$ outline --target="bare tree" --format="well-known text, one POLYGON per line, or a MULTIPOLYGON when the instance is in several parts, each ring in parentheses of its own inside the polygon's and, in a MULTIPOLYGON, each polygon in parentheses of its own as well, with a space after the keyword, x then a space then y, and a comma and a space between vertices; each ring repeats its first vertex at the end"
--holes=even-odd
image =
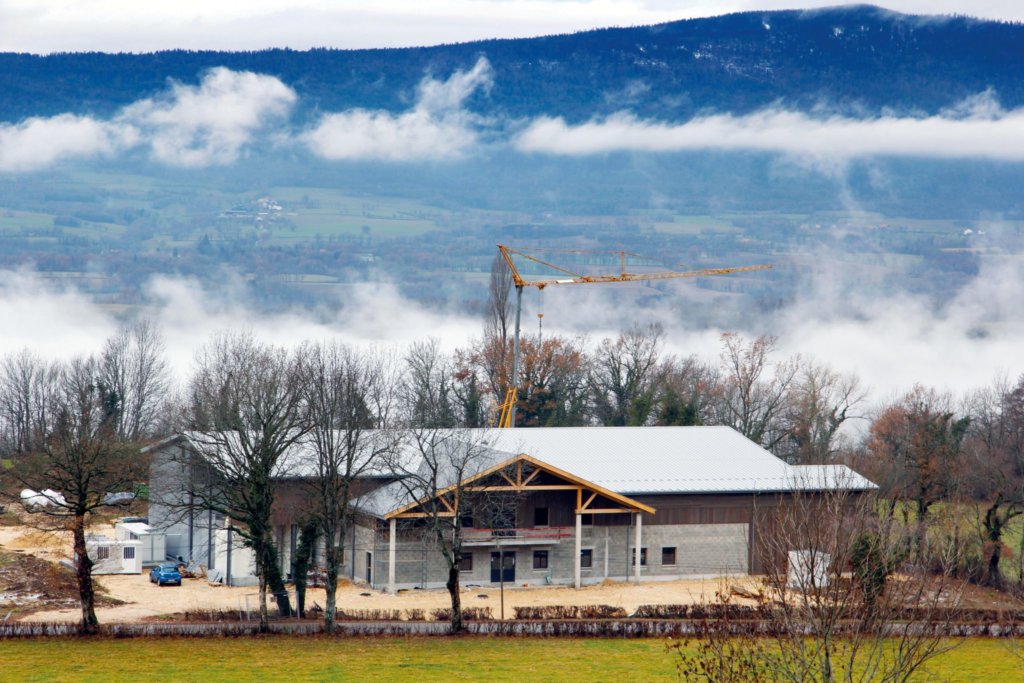
POLYGON ((803 476, 797 492, 766 502, 756 510, 766 572, 752 606, 738 606, 724 590, 712 604, 703 606, 706 618, 697 624, 697 648, 689 650, 677 642, 672 649, 681 679, 718 681, 908 681, 929 661, 954 645, 946 628, 954 621, 962 586, 950 578, 957 559, 947 553, 937 575, 924 563, 911 560, 902 528, 877 515, 870 495, 853 490, 844 482, 843 469, 831 469, 803 476))
POLYGON ((998 381, 994 386, 976 392, 968 399, 972 421, 964 442, 964 472, 967 479, 969 496, 978 504, 985 566, 983 580, 988 585, 998 588, 1005 586, 1000 564, 1005 552, 1004 534, 1013 520, 1024 514, 1024 377, 1012 388, 1004 381, 998 381))
POLYGON ((852 412, 863 402, 865 395, 855 375, 841 375, 824 365, 809 361, 801 361, 789 389, 783 420, 785 424, 786 436, 778 445, 776 454, 794 464, 823 464, 833 461, 842 442, 840 428, 856 415, 852 412))
POLYGON ((309 481, 313 496, 309 511, 323 535, 326 582, 325 630, 333 632, 336 609, 336 591, 345 538, 352 528, 352 500, 365 491, 360 488, 360 478, 382 469, 388 456, 395 450, 400 431, 388 428, 394 416, 397 377, 391 357, 381 352, 359 353, 345 346, 336 343, 308 345, 301 350, 301 381, 308 431, 306 439, 315 457, 313 475, 309 481))
POLYGON ((645 425, 651 416, 655 406, 660 349, 662 344, 663 329, 657 324, 643 328, 636 326, 620 335, 616 340, 604 339, 591 358, 590 383, 594 414, 600 423, 607 426, 645 425))
POLYGON ((446 564, 448 574, 446 583, 451 605, 451 630, 456 633, 464 630, 460 591, 460 563, 463 552, 463 517, 472 513, 475 502, 482 494, 468 481, 493 463, 492 453, 484 443, 483 433, 437 429, 414 428, 407 431, 404 437, 404 448, 393 451, 388 461, 389 469, 399 477, 398 481, 410 502, 408 516, 411 521, 426 532, 434 541, 446 564))
POLYGON ((156 325, 149 320, 141 320, 131 325, 123 327, 105 342, 101 357, 103 383, 120 397, 122 407, 118 423, 118 433, 121 440, 138 441, 159 431, 159 426, 166 413, 166 401, 170 386, 170 372, 164 356, 165 350, 163 339, 156 325))
POLYGON ((793 360, 773 362, 771 356, 776 346, 775 338, 763 336, 749 341, 733 333, 722 334, 722 376, 721 395, 716 422, 732 427, 753 441, 772 451, 785 438, 786 432, 783 422, 789 389, 797 373, 798 363, 793 360))
POLYGON ((485 337, 499 339, 503 347, 507 345, 509 340, 511 309, 511 294, 513 283, 512 273, 501 254, 497 254, 491 264, 488 294, 487 319, 485 325, 485 337))
POLYGON ((198 458, 198 474, 188 478, 190 504, 222 514, 229 520, 230 528, 239 534, 253 550, 259 575, 260 631, 268 630, 267 591, 272 591, 282 612, 291 613, 275 546, 271 515, 277 481, 288 474, 291 466, 285 454, 306 435, 301 413, 302 392, 295 360, 286 350, 259 343, 249 334, 217 336, 197 353, 195 370, 189 386, 189 404, 185 417, 190 443, 198 458))
POLYGON ((48 411, 53 406, 49 392, 57 385, 55 377, 59 370, 57 365, 44 360, 29 350, 25 350, 5 356, 0 363, 0 446, 12 454, 23 454, 32 450, 34 434, 40 430, 47 431, 51 421, 48 411))
POLYGON ((459 422, 455 405, 454 368, 451 359, 441 350, 439 340, 432 338, 424 342, 417 342, 411 345, 405 357, 406 373, 405 388, 401 396, 408 422, 424 428, 440 428, 456 426, 459 422))
MULTIPOLYGON (((93 562, 87 553, 86 530, 93 515, 101 509, 112 507, 111 493, 133 492, 147 471, 142 457, 135 449, 129 449, 119 437, 117 427, 121 405, 119 396, 101 381, 101 366, 94 357, 75 359, 47 374, 54 384, 41 393, 39 413, 47 415, 45 420, 33 421, 29 449, 16 466, 4 472, 5 491, 13 485, 43 492, 34 498, 22 502, 28 512, 34 512, 41 528, 53 530, 70 530, 73 540, 76 574, 82 615, 80 624, 83 632, 94 633, 99 625, 95 610, 95 590, 92 575, 93 562)), ((118 498, 123 506, 131 501, 118 498)))

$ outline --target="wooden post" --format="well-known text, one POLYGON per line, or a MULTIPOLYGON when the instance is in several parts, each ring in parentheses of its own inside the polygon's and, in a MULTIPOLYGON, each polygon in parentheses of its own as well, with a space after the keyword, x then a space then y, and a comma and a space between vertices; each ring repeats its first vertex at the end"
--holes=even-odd
POLYGON ((636 513, 635 542, 635 556, 634 575, 637 583, 640 584, 641 570, 641 556, 642 534, 642 513, 638 512, 636 513))
POLYGON ((582 514, 577 511, 576 518, 575 549, 574 578, 574 585, 578 590, 581 586, 581 553, 582 547, 581 543, 582 529, 582 514))
POLYGON ((389 520, 389 535, 388 558, 388 593, 395 594, 396 564, 396 527, 397 519, 393 518, 389 520))

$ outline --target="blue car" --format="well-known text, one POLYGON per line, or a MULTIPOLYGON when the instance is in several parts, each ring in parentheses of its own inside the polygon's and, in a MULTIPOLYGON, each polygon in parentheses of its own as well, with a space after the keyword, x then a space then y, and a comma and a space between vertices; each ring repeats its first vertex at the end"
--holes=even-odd
POLYGON ((176 585, 180 586, 182 577, 176 565, 169 563, 164 563, 151 568, 149 575, 151 582, 155 583, 159 586, 168 585, 176 585))

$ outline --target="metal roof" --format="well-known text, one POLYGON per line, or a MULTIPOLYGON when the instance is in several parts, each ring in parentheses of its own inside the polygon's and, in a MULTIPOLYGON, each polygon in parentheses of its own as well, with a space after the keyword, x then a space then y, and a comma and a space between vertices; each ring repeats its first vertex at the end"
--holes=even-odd
MULTIPOLYGON (((478 469, 524 454, 622 495, 665 494, 763 493, 836 489, 871 490, 878 486, 844 465, 791 466, 728 426, 693 427, 567 427, 476 430, 452 429, 449 434, 453 439, 472 443, 482 451, 478 469)), ((363 497, 355 506, 379 516, 409 501, 400 484, 391 484, 363 497)), ((313 453, 308 443, 294 446, 281 465, 279 476, 310 476, 313 453)), ((401 444, 402 458, 415 470, 416 450, 408 442, 401 444)), ((365 444, 375 444, 384 434, 364 433, 365 444)), ((454 483, 443 472, 438 483, 444 486, 454 483)), ((184 436, 194 444, 201 439, 195 433, 184 436)), ((366 473, 371 476, 385 474, 376 468, 366 473)))
POLYGON ((494 448, 511 453, 524 453, 624 495, 685 493, 740 493, 827 489, 837 487, 860 490, 877 488, 872 483, 844 466, 791 466, 728 426, 704 427, 607 427, 523 428, 489 431, 486 437, 494 448))

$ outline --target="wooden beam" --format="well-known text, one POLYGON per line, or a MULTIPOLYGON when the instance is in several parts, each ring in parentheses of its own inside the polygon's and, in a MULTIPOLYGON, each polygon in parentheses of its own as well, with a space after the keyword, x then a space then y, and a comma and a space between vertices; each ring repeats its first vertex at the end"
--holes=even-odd
POLYGON ((577 512, 581 507, 582 497, 582 487, 577 487, 576 492, 576 508, 577 512))
POLYGON ((594 500, 598 494, 596 492, 592 492, 588 499, 584 502, 580 508, 582 510, 586 510, 589 506, 594 500))
MULTIPOLYGON (((533 472, 528 476, 526 480, 521 483, 524 487, 529 485, 530 482, 540 474, 542 470, 535 468, 533 472)), ((520 464, 521 467, 521 461, 520 464)))
POLYGON ((518 487, 518 483, 514 481, 505 473, 504 469, 498 472, 502 478, 512 487, 518 487))
POLYGON ((497 486, 468 486, 463 488, 464 491, 473 492, 500 491, 521 491, 523 492, 549 490, 576 490, 580 487, 573 485, 547 485, 525 486, 524 487, 516 486, 499 485, 497 486))
POLYGON ((516 485, 521 486, 523 485, 522 474, 522 461, 520 460, 516 462, 516 485))
POLYGON ((625 508, 597 508, 595 509, 578 510, 576 511, 582 514, 604 514, 627 513, 631 513, 635 511, 633 510, 625 508))
MULTIPOLYGON (((393 518, 426 518, 433 517, 434 513, 424 513, 402 513, 393 515, 393 518)), ((454 513, 442 512, 438 512, 436 516, 439 517, 444 518, 455 517, 454 513)))

